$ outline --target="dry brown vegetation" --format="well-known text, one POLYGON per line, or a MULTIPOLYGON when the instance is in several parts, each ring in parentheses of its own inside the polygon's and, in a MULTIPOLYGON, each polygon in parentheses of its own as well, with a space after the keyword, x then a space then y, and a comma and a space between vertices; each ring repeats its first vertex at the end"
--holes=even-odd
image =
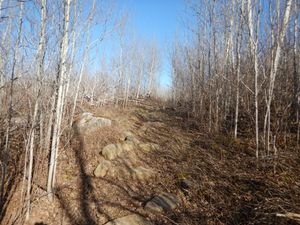
MULTIPOLYGON (((228 136, 204 133, 191 122, 193 119, 184 118, 171 108, 164 107, 158 102, 148 102, 139 106, 132 105, 129 109, 120 109, 113 106, 98 108, 86 105, 84 109, 94 112, 98 116, 103 116, 114 119, 112 127, 102 128, 84 137, 73 137, 71 143, 66 143, 59 156, 58 177, 55 202, 49 203, 43 183, 34 186, 32 215, 27 224, 44 222, 40 224, 102 224, 110 220, 133 212, 149 218, 156 224, 297 224, 296 220, 285 218, 276 217, 276 213, 299 212, 300 208, 300 161, 296 149, 288 148, 283 151, 279 150, 278 157, 259 160, 255 159, 255 144, 252 139, 243 138, 235 140, 228 136), (121 136, 121 130, 131 130, 141 141, 157 143, 161 146, 159 150, 147 153, 135 149, 138 153, 141 164, 154 168, 158 173, 156 177, 146 182, 139 182, 132 180, 120 180, 107 177, 97 179, 93 175, 93 171, 99 160, 99 149, 110 143, 118 142, 121 136), (181 204, 175 211, 164 215, 151 214, 141 207, 151 196, 160 191, 175 193, 180 199, 181 204), (192 188, 187 192, 182 191, 178 183, 183 177, 193 182, 192 188)), ((8 219, 16 212, 18 201, 17 193, 12 201, 11 207, 6 215, 8 219)), ((38 173, 41 181, 46 177, 46 173, 38 173)), ((4 225, 8 220, 3 220, 4 225)))
POLYGON ((130 213, 140 215, 156 224, 294 224, 300 221, 300 133, 299 26, 300 0, 188 0, 185 5, 187 14, 178 30, 180 34, 167 41, 174 42, 166 54, 161 42, 137 37, 127 22, 127 17, 118 4, 103 0, 0 0, 0 218, 0 224, 102 224, 130 213), (172 210, 161 214, 154 214, 146 210, 149 202, 162 194, 174 199, 172 210), (165 81, 167 73, 171 80, 165 81), (184 181, 188 188, 182 188, 184 181), (107 56, 104 51, 112 51, 107 56))

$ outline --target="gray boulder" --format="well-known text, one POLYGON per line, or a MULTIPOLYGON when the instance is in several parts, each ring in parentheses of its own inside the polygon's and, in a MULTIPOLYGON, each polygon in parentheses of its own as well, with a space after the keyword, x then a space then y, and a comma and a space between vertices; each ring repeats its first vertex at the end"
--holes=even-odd
POLYGON ((179 183, 180 188, 183 190, 187 190, 191 188, 193 186, 193 182, 191 180, 185 179, 181 179, 179 183))
POLYGON ((112 160, 116 158, 121 155, 121 153, 125 151, 126 152, 131 152, 134 148, 134 144, 132 143, 124 142, 122 143, 114 144, 110 144, 106 146, 101 150, 101 154, 108 160, 112 160))
POLYGON ((124 141, 128 143, 139 144, 140 142, 134 135, 131 131, 124 131, 122 134, 121 141, 124 141))
POLYGON ((107 126, 111 126, 112 121, 109 119, 104 118, 100 117, 94 117, 92 113, 90 113, 86 112, 81 115, 79 119, 74 122, 73 126, 75 131, 80 134, 85 134, 83 133, 89 132, 98 128, 107 126))
POLYGON ((131 169, 131 175, 133 179, 142 181, 145 180, 149 179, 150 178, 154 175, 154 171, 152 169, 148 169, 141 166, 134 168, 131 169))
POLYGON ((94 171, 94 175, 97 177, 104 177, 107 173, 109 169, 110 169, 112 165, 111 162, 108 161, 104 159, 102 159, 100 163, 98 165, 94 171))
POLYGON ((133 150, 134 148, 134 144, 129 142, 125 142, 117 144, 117 147, 121 149, 123 150, 121 151, 125 151, 129 152, 133 150))
POLYGON ((112 160, 116 158, 120 155, 123 150, 122 150, 121 146, 113 144, 110 144, 108 145, 103 148, 101 154, 102 152, 103 157, 107 160, 112 160))
POLYGON ((153 198, 149 201, 146 204, 144 208, 147 210, 154 212, 162 213, 163 212, 169 212, 173 210, 179 205, 179 201, 177 197, 174 195, 170 193, 167 193, 163 192, 153 198))

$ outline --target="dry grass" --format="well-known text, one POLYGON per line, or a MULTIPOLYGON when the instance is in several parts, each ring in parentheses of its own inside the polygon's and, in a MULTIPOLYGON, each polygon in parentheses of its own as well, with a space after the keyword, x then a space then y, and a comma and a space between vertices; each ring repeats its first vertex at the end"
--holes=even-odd
MULTIPOLYGON (((300 212, 300 161, 296 151, 291 148, 279 149, 279 157, 256 161, 253 140, 244 138, 236 141, 228 136, 220 135, 212 135, 201 132, 200 127, 176 114, 172 109, 164 109, 157 103, 146 102, 148 104, 137 106, 133 105, 126 109, 111 107, 98 108, 86 105, 82 107, 85 111, 93 112, 97 116, 109 117, 114 121, 111 127, 99 129, 83 137, 73 137, 70 144, 64 144, 59 155, 57 189, 55 202, 50 204, 45 196, 45 190, 35 187, 34 192, 34 202, 32 212, 32 218, 27 224, 42 222, 46 224, 103 224, 112 219, 131 213, 136 213, 149 218, 156 224, 184 224, 188 225, 209 224, 297 224, 296 220, 285 217, 276 217, 276 213, 300 212), (92 174, 100 159, 99 151, 107 144, 119 142, 123 130, 131 130, 142 142, 152 142, 160 145, 160 149, 148 153, 137 150, 140 165, 153 168, 158 172, 155 178, 147 182, 110 178, 95 178, 92 174), (146 200, 159 191, 171 192, 177 195, 181 201, 181 206, 173 212, 165 215, 157 215, 144 211, 142 207, 146 200), (193 182, 192 188, 187 192, 183 192, 178 184, 183 177, 193 182)), ((39 176, 46 177, 46 166, 43 171, 39 176)))

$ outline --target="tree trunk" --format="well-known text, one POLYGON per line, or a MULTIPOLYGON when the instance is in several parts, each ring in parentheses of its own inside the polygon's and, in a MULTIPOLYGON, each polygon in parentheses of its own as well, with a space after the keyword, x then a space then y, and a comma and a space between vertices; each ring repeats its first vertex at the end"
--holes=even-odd
POLYGON ((273 95, 274 86, 280 60, 282 46, 285 36, 290 16, 291 8, 292 4, 292 0, 287 0, 284 16, 282 24, 278 38, 277 42, 277 46, 276 48, 274 61, 272 63, 270 74, 270 80, 268 93, 267 100, 267 109, 266 113, 268 114, 267 138, 267 149, 269 150, 270 131, 271 121, 271 106, 273 95))
MULTIPOLYGON (((255 34, 254 26, 253 9, 254 5, 253 4, 253 0, 248 0, 248 21, 250 37, 250 42, 251 50, 254 60, 254 68, 255 72, 254 83, 254 95, 255 115, 255 129, 256 149, 256 158, 260 157, 259 156, 259 130, 258 123, 259 119, 258 108, 258 78, 259 72, 257 50, 258 41, 257 34, 255 34)), ((256 27, 256 32, 260 28, 256 27)), ((259 24, 258 21, 257 24, 259 24)))
POLYGON ((4 186, 7 169, 7 156, 9 148, 10 142, 10 132, 11 124, 13 109, 13 100, 14 88, 14 84, 16 77, 16 67, 18 55, 18 52, 21 41, 22 34, 23 18, 23 10, 24 4, 22 0, 20 3, 20 8, 18 25, 17 36, 17 40, 14 48, 12 65, 10 82, 9 99, 8 104, 9 102, 8 114, 7 118, 8 120, 8 124, 5 135, 5 142, 3 154, 2 172, 1 183, 1 194, 0 203, 3 199, 4 186))
POLYGON ((294 2, 295 6, 294 11, 294 41, 293 54, 294 52, 293 59, 293 63, 294 71, 293 75, 294 83, 294 89, 293 108, 293 118, 297 125, 297 146, 299 142, 299 124, 298 126, 299 120, 299 100, 298 102, 299 94, 299 79, 298 70, 297 66, 299 62, 298 59, 299 55, 298 48, 298 0, 295 0, 294 2))
POLYGON ((54 120, 52 138, 50 157, 49 169, 48 173, 47 188, 48 195, 50 200, 52 200, 52 191, 55 184, 55 178, 57 159, 57 154, 59 146, 60 136, 61 124, 63 112, 63 108, 64 98, 63 91, 66 73, 66 63, 68 47, 68 29, 69 25, 70 5, 70 0, 64 0, 64 13, 63 36, 60 49, 59 71, 58 71, 56 83, 57 86, 56 95, 55 109, 54 120))
POLYGON ((44 71, 44 67, 45 45, 45 40, 46 18, 46 12, 47 4, 46 0, 42 0, 41 3, 41 24, 40 37, 37 55, 37 60, 38 68, 37 66, 36 85, 37 85, 36 89, 36 95, 37 93, 34 109, 31 128, 29 134, 30 132, 29 139, 29 158, 28 173, 27 188, 27 192, 26 196, 27 206, 26 219, 29 219, 30 213, 30 201, 31 187, 33 168, 33 158, 34 152, 33 154, 34 149, 35 129, 36 129, 39 107, 39 103, 41 95, 42 87, 42 75, 44 71))
POLYGON ((234 135, 235 140, 237 138, 238 126, 239 109, 240 91, 239 87, 240 83, 241 57, 241 45, 243 38, 243 30, 242 32, 243 26, 243 22, 244 4, 244 0, 242 0, 241 5, 242 3, 241 8, 239 16, 239 24, 237 33, 236 54, 237 59, 236 62, 236 74, 237 78, 236 87, 236 97, 235 116, 234 135))

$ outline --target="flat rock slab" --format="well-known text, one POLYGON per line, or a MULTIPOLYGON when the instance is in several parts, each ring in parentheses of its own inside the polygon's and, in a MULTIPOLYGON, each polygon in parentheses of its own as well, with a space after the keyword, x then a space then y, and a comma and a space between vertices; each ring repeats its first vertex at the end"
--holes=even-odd
POLYGON ((118 166, 115 165, 113 166, 108 170, 107 175, 111 177, 122 179, 124 180, 125 178, 127 181, 130 176, 130 171, 126 167, 118 165, 118 166))
POLYGON ((122 134, 121 139, 119 140, 127 142, 128 143, 139 144, 140 142, 134 135, 131 131, 124 131, 122 134))
POLYGON ((126 165, 117 163, 117 165, 113 165, 106 171, 105 175, 117 178, 131 180, 131 179, 141 181, 141 182, 150 179, 155 174, 153 170, 152 169, 148 169, 141 166, 137 167, 135 167, 129 164, 126 165))
POLYGON ((113 160, 121 155, 122 152, 132 152, 130 151, 134 150, 134 144, 132 143, 125 142, 121 143, 115 144, 110 144, 104 147, 100 152, 104 157, 105 159, 109 160, 113 160))
POLYGON ((162 213, 163 212, 169 212, 174 210, 179 204, 179 199, 174 195, 170 193, 167 193, 163 192, 153 198, 149 201, 146 204, 144 208, 147 210, 154 212, 162 213))
POLYGON ((102 159, 100 163, 98 165, 94 171, 94 175, 97 177, 104 177, 107 173, 111 167, 112 166, 111 162, 104 159, 102 159))
POLYGON ((139 146, 143 151, 148 152, 156 150, 157 150, 161 147, 157 144, 153 143, 143 143, 139 144, 139 146))
POLYGON ((146 180, 150 178, 154 175, 154 171, 151 169, 145 168, 141 166, 134 168, 132 168, 130 172, 131 172, 131 175, 133 179, 142 181, 145 180, 146 180))
POLYGON ((111 126, 112 122, 110 119, 100 117, 96 117, 91 113, 85 112, 87 113, 83 113, 78 120, 77 119, 73 125, 74 130, 78 133, 81 134, 82 134, 86 133, 101 127, 111 126))
POLYGON ((101 153, 106 160, 112 160, 116 158, 122 153, 123 149, 122 150, 121 146, 114 144, 110 144, 106 146, 102 149, 101 153))
MULTIPOLYGON (((101 159, 101 160, 96 168, 93 173, 95 177, 103 177, 108 176, 122 179, 144 181, 150 179, 155 173, 156 172, 152 169, 146 168, 142 166, 140 166, 136 167, 134 162, 128 158, 124 158, 119 160, 113 161, 109 161, 108 159, 104 158, 105 159, 101 159)), ((105 153, 104 156, 106 156, 105 153)))
POLYGON ((130 215, 116 219, 105 224, 106 225, 152 225, 154 224, 144 218, 140 216, 135 214, 132 214, 130 215))
POLYGON ((134 150, 134 144, 129 142, 122 142, 124 143, 119 143, 118 146, 120 148, 124 151, 129 151, 127 152, 134 150))

